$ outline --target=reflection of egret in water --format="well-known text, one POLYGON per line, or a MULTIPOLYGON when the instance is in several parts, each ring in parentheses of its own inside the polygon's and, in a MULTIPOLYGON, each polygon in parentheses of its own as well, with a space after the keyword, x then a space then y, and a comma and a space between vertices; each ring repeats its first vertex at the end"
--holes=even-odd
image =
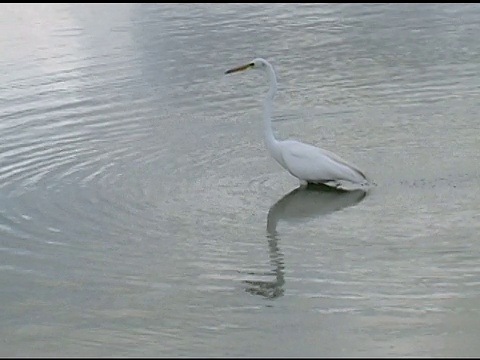
POLYGON ((258 276, 260 275, 265 276, 274 276, 273 280, 245 280, 244 282, 248 285, 246 290, 252 294, 259 295, 269 299, 274 299, 283 295, 284 291, 283 287, 284 283, 284 271, 283 254, 280 250, 278 244, 278 238, 276 232, 267 234, 270 260, 270 264, 273 269, 272 272, 260 273, 251 272, 248 274, 258 276))
POLYGON ((267 229, 268 233, 276 232, 277 223, 281 220, 290 221, 303 221, 331 213, 356 204, 362 200, 366 196, 366 192, 362 190, 348 191, 340 191, 321 185, 301 187, 295 189, 283 197, 272 206, 268 214, 267 223, 267 229))
POLYGON ((284 291, 283 286, 285 282, 284 277, 284 256, 279 247, 278 243, 280 239, 277 230, 277 225, 280 220, 291 221, 302 221, 328 214, 359 203, 366 196, 366 192, 361 190, 345 192, 336 190, 325 186, 320 185, 316 186, 300 187, 295 189, 281 198, 270 208, 267 219, 267 236, 270 260, 270 264, 273 269, 271 272, 259 274, 251 272, 250 275, 264 275, 274 276, 274 280, 245 280, 244 282, 248 285, 246 291, 256 295, 260 295, 266 298, 273 299, 277 298, 283 295, 284 291))

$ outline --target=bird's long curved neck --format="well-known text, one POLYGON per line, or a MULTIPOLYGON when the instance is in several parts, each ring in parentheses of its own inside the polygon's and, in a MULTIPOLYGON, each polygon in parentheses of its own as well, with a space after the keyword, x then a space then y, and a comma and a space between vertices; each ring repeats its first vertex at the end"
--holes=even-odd
POLYGON ((278 142, 274 136, 271 122, 272 114, 272 106, 273 100, 277 90, 277 82, 276 75, 272 66, 269 63, 266 67, 266 70, 269 81, 270 86, 264 102, 264 129, 266 146, 271 152, 274 157, 277 158, 277 147, 275 146, 278 142))

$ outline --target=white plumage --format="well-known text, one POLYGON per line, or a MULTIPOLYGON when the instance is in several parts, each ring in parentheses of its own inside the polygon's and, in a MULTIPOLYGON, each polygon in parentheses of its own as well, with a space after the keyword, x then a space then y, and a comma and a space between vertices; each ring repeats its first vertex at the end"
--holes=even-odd
POLYGON ((343 159, 339 156, 327 150, 294 140, 277 140, 273 133, 271 122, 272 103, 277 87, 276 74, 271 64, 262 58, 258 58, 247 64, 226 71, 226 74, 232 73, 249 69, 257 69, 265 71, 269 78, 270 84, 270 88, 264 103, 264 123, 265 141, 267 148, 274 159, 293 176, 299 179, 302 185, 311 184, 323 184, 345 190, 352 190, 368 185, 368 180, 364 173, 357 167, 343 159))

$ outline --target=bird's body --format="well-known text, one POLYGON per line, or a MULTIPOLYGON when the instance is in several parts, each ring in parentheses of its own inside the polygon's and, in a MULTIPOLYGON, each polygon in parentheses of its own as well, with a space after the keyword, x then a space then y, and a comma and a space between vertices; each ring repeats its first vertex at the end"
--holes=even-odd
POLYGON ((277 160, 289 173, 297 178, 304 184, 327 184, 340 187, 346 182, 357 184, 365 183, 366 177, 363 172, 354 165, 349 163, 332 152, 304 143, 294 140, 277 141, 281 151, 281 160, 277 160))
POLYGON ((274 135, 271 124, 271 117, 273 99, 276 92, 277 84, 276 75, 273 68, 265 59, 257 58, 248 64, 227 70, 227 74, 252 68, 264 70, 268 75, 270 83, 270 88, 264 103, 264 123, 265 141, 267 148, 274 159, 293 176, 299 179, 302 185, 313 184, 323 184, 345 190, 350 190, 367 185, 368 180, 364 173, 357 167, 331 152, 312 145, 293 140, 277 140, 274 135))

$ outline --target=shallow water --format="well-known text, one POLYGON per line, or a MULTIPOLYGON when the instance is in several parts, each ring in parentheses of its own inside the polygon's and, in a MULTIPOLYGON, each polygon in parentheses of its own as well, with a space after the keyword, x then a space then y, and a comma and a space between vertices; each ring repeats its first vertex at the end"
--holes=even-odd
POLYGON ((479 352, 480 315, 479 170, 479 104, 480 6, 476 4, 277 4, 192 4, 188 5, 142 4, 93 5, 89 4, 2 4, 0 15, 0 131, 0 214, 1 356, 476 356, 479 352), (263 143, 260 105, 267 86, 262 76, 253 72, 224 76, 224 70, 259 56, 271 59, 278 73, 279 92, 275 100, 274 125, 278 138, 294 138, 332 150, 361 167, 377 184, 368 194, 297 190, 298 182, 271 159, 263 143))

